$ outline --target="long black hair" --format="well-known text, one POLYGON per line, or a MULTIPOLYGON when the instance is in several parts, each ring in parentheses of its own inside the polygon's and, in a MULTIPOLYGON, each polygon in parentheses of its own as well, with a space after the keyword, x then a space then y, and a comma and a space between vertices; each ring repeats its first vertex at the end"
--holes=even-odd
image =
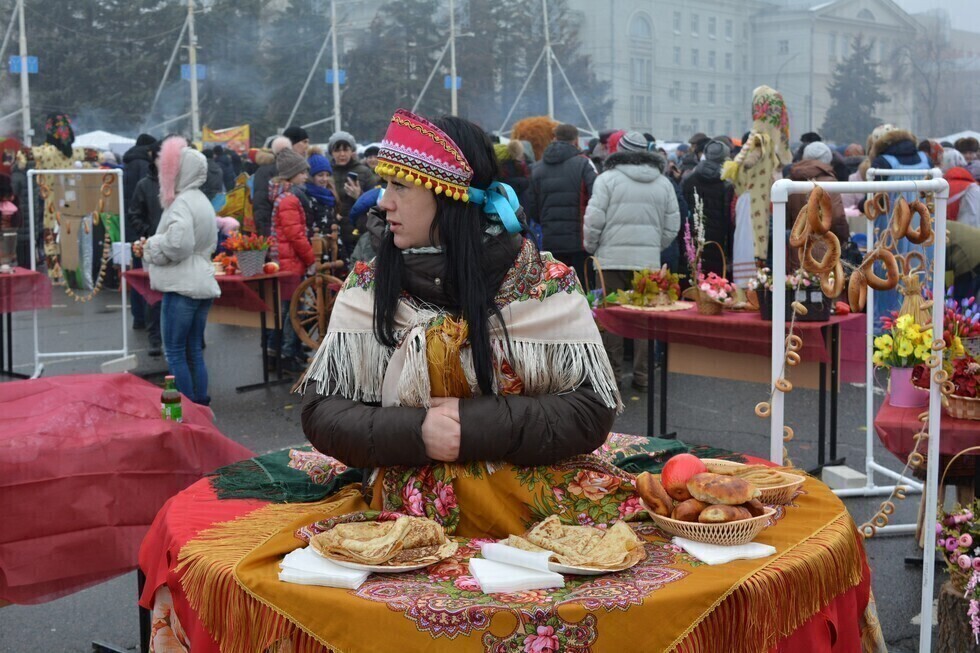
MULTIPOLYGON (((497 289, 491 281, 484 236, 489 223, 486 215, 478 205, 447 198, 443 195, 436 195, 436 213, 430 232, 433 241, 443 248, 445 263, 443 276, 446 291, 467 323, 477 381, 483 395, 492 394, 494 374, 489 319, 495 316, 504 325, 494 301, 497 289)), ((394 245, 392 233, 386 231, 377 253, 374 304, 374 334, 384 346, 395 347, 398 343, 395 331, 395 314, 401 292, 404 265, 403 252, 394 245)), ((498 174, 498 166, 489 137, 475 124, 457 117, 447 116, 432 121, 457 144, 475 172, 470 186, 486 189, 498 174)))

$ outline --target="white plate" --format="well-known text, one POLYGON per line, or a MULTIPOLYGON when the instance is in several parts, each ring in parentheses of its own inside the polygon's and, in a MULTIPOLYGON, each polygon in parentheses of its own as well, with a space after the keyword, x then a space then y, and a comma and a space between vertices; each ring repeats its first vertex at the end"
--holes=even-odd
POLYGON ((355 570, 366 571, 380 573, 404 573, 419 570, 442 561, 418 564, 398 566, 376 565, 372 565, 346 561, 339 560, 325 556, 311 545, 310 549, 317 555, 339 566, 355 570))

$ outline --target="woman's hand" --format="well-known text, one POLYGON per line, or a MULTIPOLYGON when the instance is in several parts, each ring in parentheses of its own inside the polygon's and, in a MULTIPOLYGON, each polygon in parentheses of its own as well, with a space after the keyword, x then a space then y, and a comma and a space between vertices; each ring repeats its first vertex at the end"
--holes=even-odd
POLYGON ((362 193, 362 190, 358 182, 356 182, 350 179, 346 179, 344 186, 344 190, 350 198, 355 200, 359 198, 362 193))
POLYGON ((144 247, 146 242, 146 238, 141 238, 140 240, 133 243, 132 248, 133 255, 138 258, 142 258, 143 254, 144 247))
POLYGON ((433 397, 422 426, 422 438, 425 445, 427 455, 434 460, 445 462, 452 462, 458 459, 459 454, 461 434, 458 398, 433 397))

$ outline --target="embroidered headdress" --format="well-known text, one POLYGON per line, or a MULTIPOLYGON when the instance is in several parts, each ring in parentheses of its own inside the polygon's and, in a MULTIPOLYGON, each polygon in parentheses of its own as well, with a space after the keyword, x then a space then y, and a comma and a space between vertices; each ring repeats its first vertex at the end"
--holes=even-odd
POLYGON ((443 193, 456 200, 469 201, 469 185, 474 172, 457 144, 440 129, 425 119, 406 110, 400 108, 393 116, 380 147, 377 170, 378 174, 393 176, 434 191, 437 195, 443 193))

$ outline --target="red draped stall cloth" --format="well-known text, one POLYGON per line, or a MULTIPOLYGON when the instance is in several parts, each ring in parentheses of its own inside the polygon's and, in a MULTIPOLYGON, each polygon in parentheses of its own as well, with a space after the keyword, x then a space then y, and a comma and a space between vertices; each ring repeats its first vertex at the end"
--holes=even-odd
POLYGON ((33 604, 51 600, 136 569, 139 546, 156 514, 168 499, 218 467, 252 456, 249 450, 223 436, 212 423, 209 411, 185 400, 183 424, 161 419, 160 388, 130 374, 72 375, 0 384, 0 559, 0 603, 33 604))
POLYGON ((50 308, 52 304, 52 284, 45 274, 19 267, 14 267, 11 272, 0 273, 0 372, 9 376, 24 376, 13 373, 13 334, 11 313, 16 312, 50 308))

